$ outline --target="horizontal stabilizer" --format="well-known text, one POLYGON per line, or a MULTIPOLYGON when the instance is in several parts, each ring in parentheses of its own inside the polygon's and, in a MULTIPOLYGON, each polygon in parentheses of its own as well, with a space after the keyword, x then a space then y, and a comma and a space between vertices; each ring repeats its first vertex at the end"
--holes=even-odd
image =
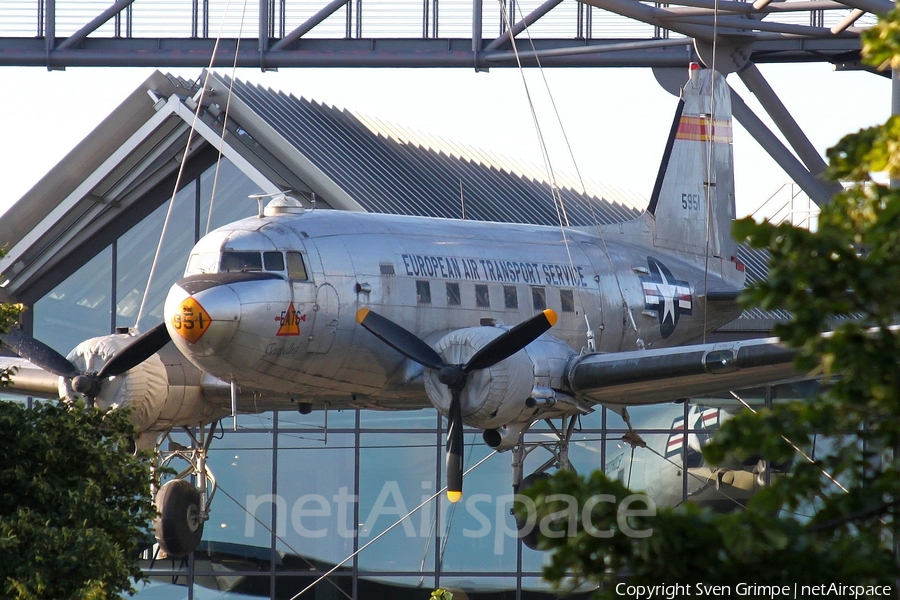
POLYGON ((736 302, 742 290, 732 289, 727 289, 725 290, 710 290, 705 297, 710 302, 736 302))
POLYGON ((569 369, 568 378, 571 389, 576 395, 598 403, 628 406, 652 404, 794 379, 809 378, 807 374, 796 373, 792 365, 797 352, 782 345, 777 338, 760 339, 612 353, 589 354, 575 360, 569 369))

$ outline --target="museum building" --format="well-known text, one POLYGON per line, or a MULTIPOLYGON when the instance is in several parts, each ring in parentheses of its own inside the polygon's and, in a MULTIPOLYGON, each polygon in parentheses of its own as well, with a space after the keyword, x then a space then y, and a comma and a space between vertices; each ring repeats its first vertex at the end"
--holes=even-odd
MULTIPOLYGON (((167 290, 183 273, 190 249, 207 231, 258 212, 252 195, 288 192, 309 210, 345 210, 553 225, 559 220, 544 175, 526 165, 315 102, 204 71, 194 82, 155 72, 0 219, 0 240, 10 251, 0 266, 6 279, 5 298, 26 304, 22 328, 64 355, 81 341, 126 327, 144 331, 161 322, 167 290)), ((150 550, 141 565, 152 580, 137 598, 293 598, 309 587, 300 598, 425 599, 436 586, 455 590, 455 599, 532 599, 557 597, 540 577, 545 556, 519 542, 509 507, 512 479, 510 452, 496 453, 482 442, 480 430, 465 430, 465 465, 479 465, 466 476, 466 496, 478 501, 451 506, 439 497, 426 503, 442 485, 446 425, 437 410, 380 411, 356 410, 244 414, 223 420, 208 456, 218 486, 199 550, 184 559, 161 558, 150 550)), ((600 407, 580 419, 568 452, 580 474, 603 468, 617 455, 628 461, 627 482, 637 490, 650 483, 641 479, 669 457, 632 450, 621 442, 626 428, 619 415, 600 407)), ((587 226, 625 221, 640 215, 647 201, 625 191, 591 184, 584 191, 564 183, 559 190, 571 226, 587 226)), ((634 425, 645 439, 672 440, 676 421, 659 416, 659 406, 633 410, 634 425)), ((720 332, 723 337, 759 336, 776 315, 748 312, 720 332)), ((751 280, 764 269, 760 256, 741 249, 751 280)), ((681 469, 671 487, 692 494, 688 469, 681 469)), ((537 423, 528 434, 536 439, 552 434, 552 423, 537 423)), ((539 468, 549 457, 536 454, 527 458, 525 474, 539 468)), ((771 390, 747 393, 750 400, 773 396, 771 390)), ((679 405, 687 417, 691 401, 679 405)), ((572 597, 587 598, 589 589, 572 597)))

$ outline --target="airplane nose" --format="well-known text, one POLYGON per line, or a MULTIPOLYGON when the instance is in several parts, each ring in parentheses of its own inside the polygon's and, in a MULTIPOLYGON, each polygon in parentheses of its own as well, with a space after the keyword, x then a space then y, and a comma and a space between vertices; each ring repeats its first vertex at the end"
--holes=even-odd
POLYGON ((165 321, 171 337, 178 347, 187 353, 196 356, 209 356, 214 355, 229 343, 237 330, 241 316, 241 304, 238 297, 230 286, 218 282, 197 280, 182 280, 175 284, 170 290, 165 303, 165 321))

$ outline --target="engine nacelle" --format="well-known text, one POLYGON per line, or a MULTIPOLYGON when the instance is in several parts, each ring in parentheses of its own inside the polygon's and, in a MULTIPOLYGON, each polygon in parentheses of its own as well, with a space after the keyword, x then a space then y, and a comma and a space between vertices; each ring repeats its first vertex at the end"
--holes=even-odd
MULTIPOLYGON (((168 391, 168 381, 166 369, 158 355, 154 354, 144 361, 123 374, 112 378, 104 383, 95 401, 96 406, 105 409, 131 407, 130 419, 140 433, 147 430, 156 422, 166 402, 168 391)), ((97 372, 122 348, 134 339, 126 333, 93 338, 82 342, 66 357, 82 373, 97 372)), ((60 378, 59 391, 61 397, 72 398, 81 397, 73 388, 71 380, 60 378)))
POLYGON ((517 423, 509 426, 505 426, 495 429, 486 429, 483 433, 483 439, 486 445, 493 449, 500 451, 505 451, 514 448, 519 441, 521 434, 530 423, 517 423))
MULTIPOLYGON (((501 431, 508 426, 520 431, 528 426, 545 409, 543 404, 528 405, 527 401, 535 395, 535 390, 550 390, 561 387, 566 364, 574 352, 566 343, 545 334, 524 349, 491 367, 470 372, 460 398, 462 416, 465 424, 482 429, 501 431), (521 424, 517 428, 511 424, 521 424)), ((457 330, 449 333, 437 342, 435 348, 446 364, 464 364, 478 351, 505 331, 499 327, 482 326, 457 330)), ((452 395, 448 387, 440 382, 436 371, 426 369, 424 377, 426 391, 433 405, 444 414, 448 413, 452 395)), ((504 437, 511 440, 511 434, 504 437)))

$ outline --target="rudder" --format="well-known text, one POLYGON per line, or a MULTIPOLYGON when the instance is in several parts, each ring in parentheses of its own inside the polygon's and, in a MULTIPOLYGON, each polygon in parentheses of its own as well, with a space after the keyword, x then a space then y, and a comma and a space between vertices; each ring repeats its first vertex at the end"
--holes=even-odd
POLYGON ((715 256, 728 260, 736 254, 736 245, 730 232, 735 211, 732 139, 732 121, 730 91, 724 77, 717 72, 691 65, 691 77, 684 87, 647 211, 652 218, 654 246, 696 254, 715 256))

